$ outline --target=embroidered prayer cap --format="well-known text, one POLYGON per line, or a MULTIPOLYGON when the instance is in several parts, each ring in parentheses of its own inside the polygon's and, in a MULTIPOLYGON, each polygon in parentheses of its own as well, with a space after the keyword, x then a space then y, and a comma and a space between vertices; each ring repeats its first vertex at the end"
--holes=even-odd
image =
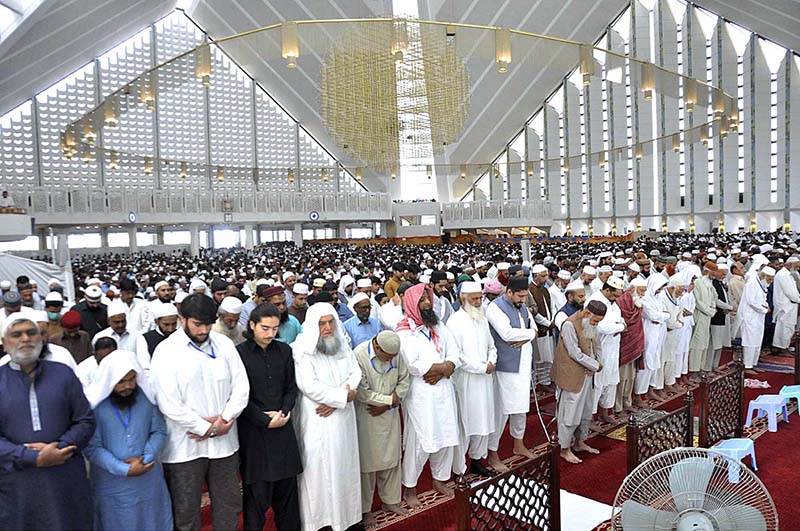
POLYGON ((616 277, 611 276, 606 282, 608 285, 615 289, 624 289, 624 284, 622 280, 616 277))
POLYGON ((103 293, 99 286, 93 285, 87 288, 84 292, 84 294, 87 300, 94 302, 100 301, 103 295, 103 293))
POLYGON ((383 330, 376 336, 376 340, 381 350, 386 353, 392 355, 399 353, 401 346, 400 338, 394 331, 383 330))
POLYGON ((535 275, 548 271, 546 267, 542 264, 535 264, 531 269, 531 273, 535 275))
POLYGON ((585 291, 585 288, 583 283, 580 279, 576 279, 571 282, 566 288, 565 292, 585 291))

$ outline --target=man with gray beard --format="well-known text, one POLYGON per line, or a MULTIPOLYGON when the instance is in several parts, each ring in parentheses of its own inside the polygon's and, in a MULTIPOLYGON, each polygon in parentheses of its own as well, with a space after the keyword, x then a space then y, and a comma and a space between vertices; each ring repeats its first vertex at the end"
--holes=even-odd
POLYGON ((572 452, 585 452, 598 455, 598 450, 587 445, 585 441, 589 434, 589 426, 592 415, 593 375, 603 367, 596 352, 597 326, 608 311, 606 307, 601 301, 590 301, 583 310, 575 313, 563 323, 560 333, 560 339, 555 352, 551 376, 557 387, 557 414, 558 436, 561 447, 561 455, 566 461, 577 464, 583 461, 572 452))
POLYGON ((362 518, 359 453, 356 415, 354 404, 362 374, 353 352, 344 336, 343 327, 333 306, 319 301, 308 309, 301 333, 292 345, 297 386, 301 393, 293 414, 304 471, 298 477, 302 531, 315 531, 328 525, 335 530, 343 530, 360 522, 362 518))

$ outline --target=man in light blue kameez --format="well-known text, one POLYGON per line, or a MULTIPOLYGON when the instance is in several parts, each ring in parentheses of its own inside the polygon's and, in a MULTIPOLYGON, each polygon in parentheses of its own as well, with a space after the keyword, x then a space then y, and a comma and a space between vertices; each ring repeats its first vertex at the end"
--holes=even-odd
POLYGON ((158 457, 166 439, 166 426, 162 415, 154 404, 153 394, 133 352, 117 350, 105 357, 99 365, 97 378, 85 392, 97 418, 97 428, 85 452, 90 462, 95 515, 95 530, 173 530, 173 522, 170 497, 158 457))

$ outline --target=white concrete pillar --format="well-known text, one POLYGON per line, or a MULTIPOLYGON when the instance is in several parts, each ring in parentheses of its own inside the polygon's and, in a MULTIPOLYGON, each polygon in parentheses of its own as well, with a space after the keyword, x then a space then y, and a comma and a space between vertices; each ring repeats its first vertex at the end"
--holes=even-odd
POLYGON ((129 243, 129 252, 134 253, 138 252, 137 235, 136 225, 132 225, 128 227, 129 243))
POLYGON ((193 257, 199 257, 200 253, 200 229, 199 225, 190 225, 190 252, 193 257))
POLYGON ((156 244, 159 245, 164 245, 164 227, 163 225, 159 225, 156 229, 156 244))
POLYGON ((207 230, 208 232, 208 248, 213 250, 214 246, 214 226, 210 224, 207 230))
POLYGON ((105 249, 109 247, 108 238, 108 228, 102 226, 99 230, 101 242, 101 247, 105 249))
POLYGON ((57 248, 56 261, 58 265, 63 267, 69 260, 70 252, 69 254, 68 239, 68 234, 57 234, 57 248))
POLYGON ((336 232, 336 237, 342 239, 348 238, 347 237, 347 223, 340 223, 337 225, 336 232))
POLYGON ((298 248, 302 247, 303 245, 302 223, 294 223, 292 233, 292 239, 295 243, 298 248))
POLYGON ((244 248, 248 250, 252 250, 254 246, 254 226, 251 224, 249 224, 244 226, 245 234, 244 248))

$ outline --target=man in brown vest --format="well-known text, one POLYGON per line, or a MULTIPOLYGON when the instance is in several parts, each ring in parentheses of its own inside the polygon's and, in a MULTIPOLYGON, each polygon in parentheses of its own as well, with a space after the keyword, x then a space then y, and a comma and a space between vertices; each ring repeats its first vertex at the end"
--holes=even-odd
POLYGON ((583 462, 572 451, 598 454, 598 450, 587 445, 584 440, 588 437, 592 412, 593 374, 603 368, 595 352, 596 325, 603 319, 607 310, 604 304, 598 301, 590 301, 584 310, 575 313, 562 324, 559 342, 556 348, 552 370, 552 378, 557 387, 557 413, 558 435, 561 447, 561 456, 570 463, 583 462))

